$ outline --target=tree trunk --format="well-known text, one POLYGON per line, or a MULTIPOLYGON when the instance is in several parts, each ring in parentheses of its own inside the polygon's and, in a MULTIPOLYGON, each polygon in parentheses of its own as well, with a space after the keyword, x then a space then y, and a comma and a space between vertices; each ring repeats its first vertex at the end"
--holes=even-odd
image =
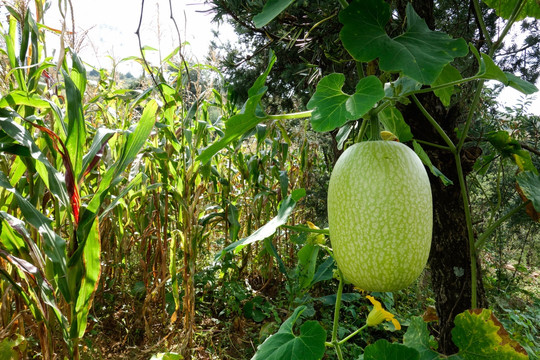
MULTIPOLYGON (((451 339, 451 331, 454 326, 454 319, 457 314, 471 308, 471 275, 470 252, 464 208, 458 178, 456 163, 454 156, 450 151, 434 147, 423 146, 434 166, 453 181, 453 185, 444 185, 440 179, 430 174, 430 178, 433 196, 434 218, 433 238, 429 261, 432 286, 436 300, 436 307, 439 320, 438 333, 439 351, 445 354, 450 354, 458 351, 451 339)), ((457 105, 447 110, 432 93, 418 98, 428 111, 438 122, 455 143, 457 143, 454 130, 458 125, 464 105, 457 105)), ((404 117, 410 126, 415 138, 441 145, 445 145, 440 137, 413 103, 402 110, 404 117)), ((471 171, 473 163, 479 155, 477 147, 464 150, 461 159, 465 175, 471 171)), ((477 286, 478 306, 483 308, 486 304, 479 267, 477 277, 478 281, 477 286)))

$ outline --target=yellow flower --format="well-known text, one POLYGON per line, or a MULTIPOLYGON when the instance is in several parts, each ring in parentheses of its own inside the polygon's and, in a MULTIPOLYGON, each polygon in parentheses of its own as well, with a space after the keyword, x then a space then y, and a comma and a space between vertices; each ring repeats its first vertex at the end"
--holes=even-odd
POLYGON ((391 321, 397 331, 401 329, 399 322, 395 319, 394 315, 387 311, 383 309, 381 303, 373 297, 368 295, 367 297, 374 306, 370 313, 368 314, 367 323, 368 326, 376 326, 385 321, 391 321))

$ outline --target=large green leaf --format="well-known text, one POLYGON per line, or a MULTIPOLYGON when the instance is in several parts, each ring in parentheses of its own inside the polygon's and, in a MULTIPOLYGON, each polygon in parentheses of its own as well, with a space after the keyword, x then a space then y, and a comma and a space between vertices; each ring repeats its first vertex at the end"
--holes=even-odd
POLYGON ((82 95, 76 85, 66 72, 64 72, 65 85, 66 89, 68 123, 67 132, 67 137, 65 143, 73 170, 74 179, 78 177, 82 170, 83 155, 86 139, 86 130, 83 112, 82 101, 82 95))
POLYGON ((306 193, 304 189, 296 189, 285 199, 281 203, 280 207, 279 207, 277 216, 272 219, 249 236, 233 243, 226 247, 223 251, 226 252, 235 250, 238 251, 245 246, 254 242, 263 240, 268 237, 274 234, 280 226, 286 223, 296 204, 306 193))
POLYGON ((456 58, 467 54, 468 50, 466 42, 462 39, 452 39, 447 34, 430 30, 423 19, 418 16, 409 2, 406 10, 407 22, 407 28, 405 33, 392 39, 386 34, 385 27, 390 18, 391 14, 389 5, 382 0, 355 0, 341 12, 339 17, 344 26, 341 31, 340 37, 346 49, 357 61, 366 62, 379 58, 379 66, 383 71, 400 72, 424 84, 432 84, 438 77, 445 66, 456 58))
MULTIPOLYGON (((497 15, 506 19, 509 19, 513 12, 515 7, 519 0, 483 0, 488 6, 496 10, 497 15)), ((540 18, 540 5, 537 0, 525 0, 526 3, 523 9, 519 14, 516 20, 518 21, 528 17, 540 18)))
POLYGON ((256 353, 251 360, 295 360, 299 359, 306 360, 317 360, 323 357, 325 349, 326 330, 316 321, 306 321, 300 328, 300 335, 297 336, 293 331, 293 327, 301 314, 306 308, 305 306, 299 306, 294 312, 281 326, 277 333, 271 336, 262 344, 258 348, 256 353))
POLYGON ((259 109, 259 104, 267 89, 264 85, 272 67, 276 60, 275 54, 272 51, 269 63, 265 72, 258 77, 253 86, 249 89, 248 94, 249 97, 239 114, 233 116, 226 121, 225 126, 225 132, 224 136, 201 152, 197 159, 203 163, 207 162, 220 150, 224 148, 230 143, 255 126, 266 119, 266 115, 257 113, 259 109))
MULTIPOLYGON (((460 72, 454 67, 448 63, 443 69, 439 76, 432 84, 432 86, 436 86, 445 84, 454 81, 462 79, 460 72)), ((434 90, 435 95, 438 97, 445 106, 449 106, 451 98, 455 91, 455 86, 450 86, 440 89, 434 90)))
POLYGON ((97 287, 101 269, 100 262, 100 256, 101 250, 99 232, 99 220, 96 218, 84 246, 83 258, 83 262, 74 266, 80 266, 84 269, 80 273, 82 277, 75 282, 81 284, 76 289, 76 296, 71 332, 72 336, 78 338, 83 338, 86 329, 88 313, 91 307, 93 296, 97 287))
POLYGON ((262 12, 254 16, 253 21, 256 27, 259 28, 263 27, 271 21, 290 5, 295 0, 267 0, 267 1, 263 8, 262 12))
POLYGON ((455 321, 455 326, 452 332, 452 340, 458 346, 459 350, 458 354, 465 360, 481 360, 492 359, 521 360, 528 359, 525 350, 510 338, 498 320, 492 315, 491 310, 485 309, 477 309, 472 311, 466 311, 456 316, 455 321))
POLYGON ((376 342, 366 347, 363 360, 420 360, 420 356, 419 352, 415 349, 401 344, 395 343, 391 343, 384 339, 381 339, 376 342))
POLYGON ((296 270, 298 274, 298 283, 302 289, 307 288, 311 285, 315 273, 317 260, 318 255, 320 247, 317 245, 308 243, 301 248, 298 252, 298 264, 296 270))
POLYGON ((540 213, 540 176, 530 171, 525 171, 517 174, 517 181, 520 187, 524 194, 532 203, 536 211, 540 213))
POLYGON ((426 324, 421 317, 413 317, 410 322, 409 326, 406 333, 403 338, 403 344, 418 351, 420 355, 420 360, 432 360, 441 359, 440 354, 435 351, 431 349, 429 342, 430 342, 430 334, 426 324))
POLYGON ((409 126, 405 121, 401 113, 397 108, 393 107, 386 107, 383 111, 379 112, 378 116, 379 120, 382 124, 385 130, 390 132, 397 136, 400 142, 407 142, 413 139, 413 135, 409 126))
POLYGON ((23 105, 41 109, 46 109, 50 107, 50 104, 46 101, 42 99, 36 94, 29 94, 23 91, 18 90, 14 90, 2 97, 0 101, 0 107, 10 107, 14 109, 17 106, 23 105))
POLYGON ((330 131, 343 125, 349 120, 356 120, 366 113, 380 100, 384 97, 384 92, 382 84, 376 76, 369 76, 360 80, 357 85, 355 93, 351 95, 346 94, 342 90, 345 80, 344 74, 335 73, 327 76, 320 80, 317 86, 315 93, 307 104, 307 109, 313 109, 311 120, 313 130, 323 132, 330 131))

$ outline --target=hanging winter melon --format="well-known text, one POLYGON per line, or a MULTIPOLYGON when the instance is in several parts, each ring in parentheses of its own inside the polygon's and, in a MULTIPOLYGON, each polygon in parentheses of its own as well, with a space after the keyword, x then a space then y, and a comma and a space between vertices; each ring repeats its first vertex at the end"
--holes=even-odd
POLYGON ((399 142, 391 141, 366 141, 351 146, 339 157, 331 176, 328 193, 328 212, 330 237, 335 259, 346 280, 366 291, 395 291, 406 287, 418 277, 424 268, 430 251, 432 232, 432 198, 429 180, 422 162, 412 150, 399 142))

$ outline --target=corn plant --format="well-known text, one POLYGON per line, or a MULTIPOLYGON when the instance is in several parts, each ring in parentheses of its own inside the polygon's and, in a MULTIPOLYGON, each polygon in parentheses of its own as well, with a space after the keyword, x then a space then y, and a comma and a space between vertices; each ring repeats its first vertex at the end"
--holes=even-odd
POLYGON ((16 18, 16 13, 11 11, 8 31, 3 35, 13 80, 10 90, 0 99, 0 135, 3 158, 3 170, 0 174, 0 215, 2 219, 0 255, 4 260, 0 269, 2 276, 30 310, 38 325, 43 358, 51 359, 53 348, 51 334, 54 316, 62 332, 62 337, 72 358, 79 359, 78 344, 85 333, 88 315, 100 275, 100 247, 99 216, 111 190, 124 180, 124 173, 144 144, 154 125, 158 104, 154 101, 147 102, 137 124, 124 131, 101 128, 93 129, 94 135, 91 140, 88 130, 97 125, 85 118, 83 99, 87 84, 85 67, 76 54, 72 53, 70 69, 66 62, 61 63, 61 76, 64 80, 49 87, 40 83, 41 78, 51 78, 45 71, 54 66, 49 58, 41 59, 39 31, 28 10, 23 18, 16 18), (99 164, 108 142, 116 133, 118 146, 115 161, 104 168, 99 164), (16 27, 22 26, 22 39, 18 41, 16 27))

